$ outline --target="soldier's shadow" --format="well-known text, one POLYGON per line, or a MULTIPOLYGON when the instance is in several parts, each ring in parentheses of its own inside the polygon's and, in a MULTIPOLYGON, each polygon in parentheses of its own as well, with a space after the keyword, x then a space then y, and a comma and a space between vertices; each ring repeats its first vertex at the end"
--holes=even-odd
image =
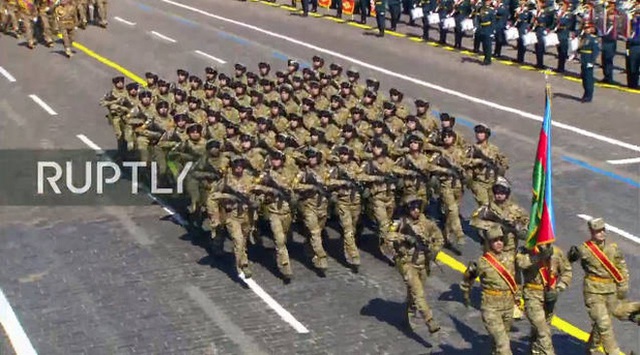
POLYGON ((441 352, 434 352, 431 354, 455 354, 466 355, 487 354, 491 354, 491 341, 489 337, 476 331, 465 323, 454 316, 450 316, 457 333, 469 344, 471 344, 471 348, 457 348, 450 344, 440 344, 441 352), (483 351, 480 349, 486 349, 483 351))
POLYGON ((374 317, 379 321, 384 322, 394 327, 409 338, 428 348, 432 348, 434 346, 425 340, 406 326, 404 322, 406 311, 406 305, 402 303, 376 298, 370 300, 366 305, 361 308, 360 315, 374 317))
POLYGON ((579 102, 581 101, 581 98, 579 97, 563 93, 554 93, 553 96, 553 98, 557 98, 556 97, 564 99, 571 100, 579 102))

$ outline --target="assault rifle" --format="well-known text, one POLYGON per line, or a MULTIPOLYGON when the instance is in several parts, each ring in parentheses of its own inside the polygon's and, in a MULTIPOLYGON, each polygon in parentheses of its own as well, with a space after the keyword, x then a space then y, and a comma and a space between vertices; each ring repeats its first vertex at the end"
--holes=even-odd
POLYGON ((482 219, 490 221, 501 224, 505 227, 507 231, 513 233, 520 240, 526 240, 528 231, 526 226, 523 226, 521 223, 503 218, 496 213, 487 206, 483 207, 479 216, 482 219))
POLYGON ((490 173, 492 173, 496 176, 503 176, 505 172, 503 168, 498 164, 497 164, 495 160, 488 157, 484 153, 481 149, 475 147, 471 147, 472 153, 472 158, 481 159, 484 163, 486 168, 485 177, 488 178, 490 177, 490 173))

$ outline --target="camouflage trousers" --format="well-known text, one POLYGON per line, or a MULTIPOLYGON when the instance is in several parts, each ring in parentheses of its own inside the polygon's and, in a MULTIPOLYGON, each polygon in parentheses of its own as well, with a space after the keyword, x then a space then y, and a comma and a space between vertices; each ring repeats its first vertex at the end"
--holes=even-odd
POLYGON ((370 202, 369 206, 371 217, 376 224, 380 235, 381 241, 386 238, 389 230, 388 229, 391 224, 395 208, 395 201, 392 194, 383 192, 372 196, 370 202))
POLYGON ((356 244, 355 238, 357 225, 358 225, 361 213, 361 203, 354 203, 338 201, 336 208, 338 215, 339 222, 343 232, 343 242, 345 258, 350 265, 360 265, 360 258, 359 251, 356 244))
POLYGON ((51 9, 47 11, 46 7, 40 7, 38 10, 40 24, 41 22, 43 38, 46 43, 52 43, 55 37, 55 32, 57 32, 57 25, 51 9))
POLYGON ((407 288, 407 294, 406 298, 408 307, 410 308, 414 307, 426 321, 430 321, 433 317, 432 312, 426 300, 424 289, 427 276, 427 271, 425 267, 416 265, 409 260, 402 260, 396 263, 396 267, 402 276, 407 288))
POLYGON ((35 16, 21 12, 20 14, 20 18, 22 21, 24 28, 24 34, 23 34, 26 41, 31 45, 35 45, 36 41, 34 33, 34 20, 35 16))
POLYGON ((63 44, 65 49, 71 49, 72 46, 74 41, 74 30, 73 28, 65 27, 61 27, 60 30, 61 33, 63 38, 63 44))
POLYGON ((532 326, 531 333, 531 355, 553 355, 555 354, 552 342, 551 326, 550 323, 553 315, 546 312, 544 308, 544 291, 525 287, 524 296, 526 315, 532 326))
POLYGON ((453 185, 451 181, 446 181, 441 183, 440 193, 440 197, 443 204, 445 217, 445 227, 443 233, 447 242, 453 242, 464 243, 465 241, 460 218, 460 204, 463 193, 462 187, 459 183, 453 185))
POLYGON ((490 202, 493 197, 492 188, 492 183, 473 180, 470 184, 469 188, 472 192, 475 200, 478 206, 486 205, 490 202))
POLYGON ((8 4, 4 4, 4 9, 0 8, 1 12, 0 13, 0 25, 4 26, 4 30, 7 32, 11 31, 17 33, 19 29, 19 21, 18 23, 19 16, 15 5, 8 4))
POLYGON ((611 315, 621 320, 627 320, 632 313, 640 311, 640 302, 634 302, 618 299, 615 293, 601 294, 585 293, 584 296, 588 314, 592 322, 592 330, 588 341, 589 353, 594 354, 600 353, 598 350, 599 346, 603 347, 606 354, 617 355, 621 353, 620 349, 615 338, 611 315))
POLYGON ((284 275, 292 276, 292 271, 287 246, 286 244, 288 235, 292 222, 292 216, 289 208, 281 209, 277 212, 272 212, 277 209, 277 207, 268 205, 266 206, 270 211, 266 214, 274 239, 276 254, 276 259, 279 270, 284 275))
MULTIPOLYGON (((247 241, 251 232, 253 227, 251 223, 251 219, 249 215, 249 209, 245 207, 246 208, 235 208, 226 210, 224 221, 225 227, 233 242, 233 250, 237 269, 239 273, 245 271, 249 266, 247 251, 247 241)), ((220 238, 220 236, 216 236, 216 238, 220 238)))
POLYGON ((322 231, 324 230, 328 216, 328 204, 326 200, 320 204, 316 203, 316 198, 311 198, 301 204, 301 212, 304 223, 310 234, 309 239, 313 254, 312 261, 315 267, 319 269, 325 269, 328 267, 326 251, 323 246, 322 235, 322 231))
POLYGON ((513 321, 513 294, 508 291, 503 291, 483 290, 482 295, 481 311, 483 323, 493 342, 492 355, 512 355, 510 344, 509 332, 513 321))

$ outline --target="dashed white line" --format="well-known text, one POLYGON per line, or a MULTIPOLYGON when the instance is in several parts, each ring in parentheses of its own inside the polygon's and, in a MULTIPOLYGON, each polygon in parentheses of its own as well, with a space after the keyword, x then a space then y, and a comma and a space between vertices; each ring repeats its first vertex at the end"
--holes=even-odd
MULTIPOLYGON (((640 244, 640 238, 614 226, 605 223, 606 230, 610 231, 630 240, 636 243, 640 244)), ((593 217, 588 215, 583 214, 579 214, 578 217, 584 220, 588 221, 592 219, 593 219, 593 217)))
POLYGON ((136 24, 137 23, 131 22, 120 17, 116 16, 114 19, 120 22, 130 26, 135 26, 136 24))
POLYGON ((57 115, 57 113, 45 102, 36 95, 34 94, 32 94, 28 96, 48 113, 51 115, 57 115))
POLYGON ((629 164, 640 163, 640 157, 636 158, 632 158, 615 160, 607 160, 607 163, 614 165, 622 165, 629 164))
POLYGON ((171 38, 156 31, 151 31, 151 33, 159 38, 160 38, 172 43, 176 43, 177 42, 176 40, 171 38))
MULTIPOLYGON (((244 274, 240 274, 241 279, 251 290, 277 313, 285 322, 289 324, 299 333, 304 334, 309 333, 309 330, 301 323, 289 312, 276 301, 260 286, 252 279, 245 278, 244 274)), ((184 227, 187 223, 180 214, 176 213, 172 208, 166 205, 151 194, 147 195, 156 202, 180 224, 184 227)), ((84 143, 92 149, 98 152, 104 152, 103 149, 83 134, 78 134, 77 137, 84 143)))
MULTIPOLYGON (((352 57, 327 49, 290 37, 277 33, 246 23, 217 15, 194 7, 170 0, 160 0, 166 3, 215 19, 242 27, 276 38, 322 53, 330 55, 363 67, 425 87, 453 96, 469 101, 480 104, 525 118, 540 122, 543 122, 543 117, 514 108, 506 106, 479 98, 469 95, 412 77, 387 69, 373 65, 352 57)), ((577 127, 562 123, 557 121, 553 121, 552 125, 559 128, 633 151, 640 152, 640 146, 625 142, 577 127)))
POLYGON ((217 62, 221 64, 225 64, 226 62, 226 61, 201 51, 200 50, 196 50, 195 53, 208 58, 217 62))
POLYGON ((17 355, 37 355, 36 351, 26 334, 26 333, 1 289, 0 292, 0 321, 9 340, 14 350, 17 355))
POLYGON ((0 66, 0 74, 1 74, 10 82, 16 82, 16 79, 4 68, 0 66))

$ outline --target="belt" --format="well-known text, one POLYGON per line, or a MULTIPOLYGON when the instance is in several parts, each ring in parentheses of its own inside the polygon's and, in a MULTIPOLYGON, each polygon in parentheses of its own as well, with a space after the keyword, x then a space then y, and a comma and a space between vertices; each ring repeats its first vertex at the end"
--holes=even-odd
POLYGON ((489 22, 483 22, 479 24, 482 26, 487 26, 491 25, 491 21, 487 21, 489 22))
POLYGON ((502 296, 507 294, 511 294, 511 291, 509 290, 501 290, 487 289, 483 289, 482 292, 488 294, 486 295, 498 296, 502 296))
POLYGON ((590 50, 580 50, 579 52, 581 53, 590 54, 593 52, 590 50))
POLYGON ((595 282, 606 283, 612 283, 616 282, 612 279, 610 278, 604 278, 593 275, 588 275, 587 278, 588 279, 595 282))
POLYGON ((540 291, 544 290, 544 286, 542 284, 532 283, 527 283, 525 284, 525 288, 526 288, 534 290, 538 290, 540 291))

